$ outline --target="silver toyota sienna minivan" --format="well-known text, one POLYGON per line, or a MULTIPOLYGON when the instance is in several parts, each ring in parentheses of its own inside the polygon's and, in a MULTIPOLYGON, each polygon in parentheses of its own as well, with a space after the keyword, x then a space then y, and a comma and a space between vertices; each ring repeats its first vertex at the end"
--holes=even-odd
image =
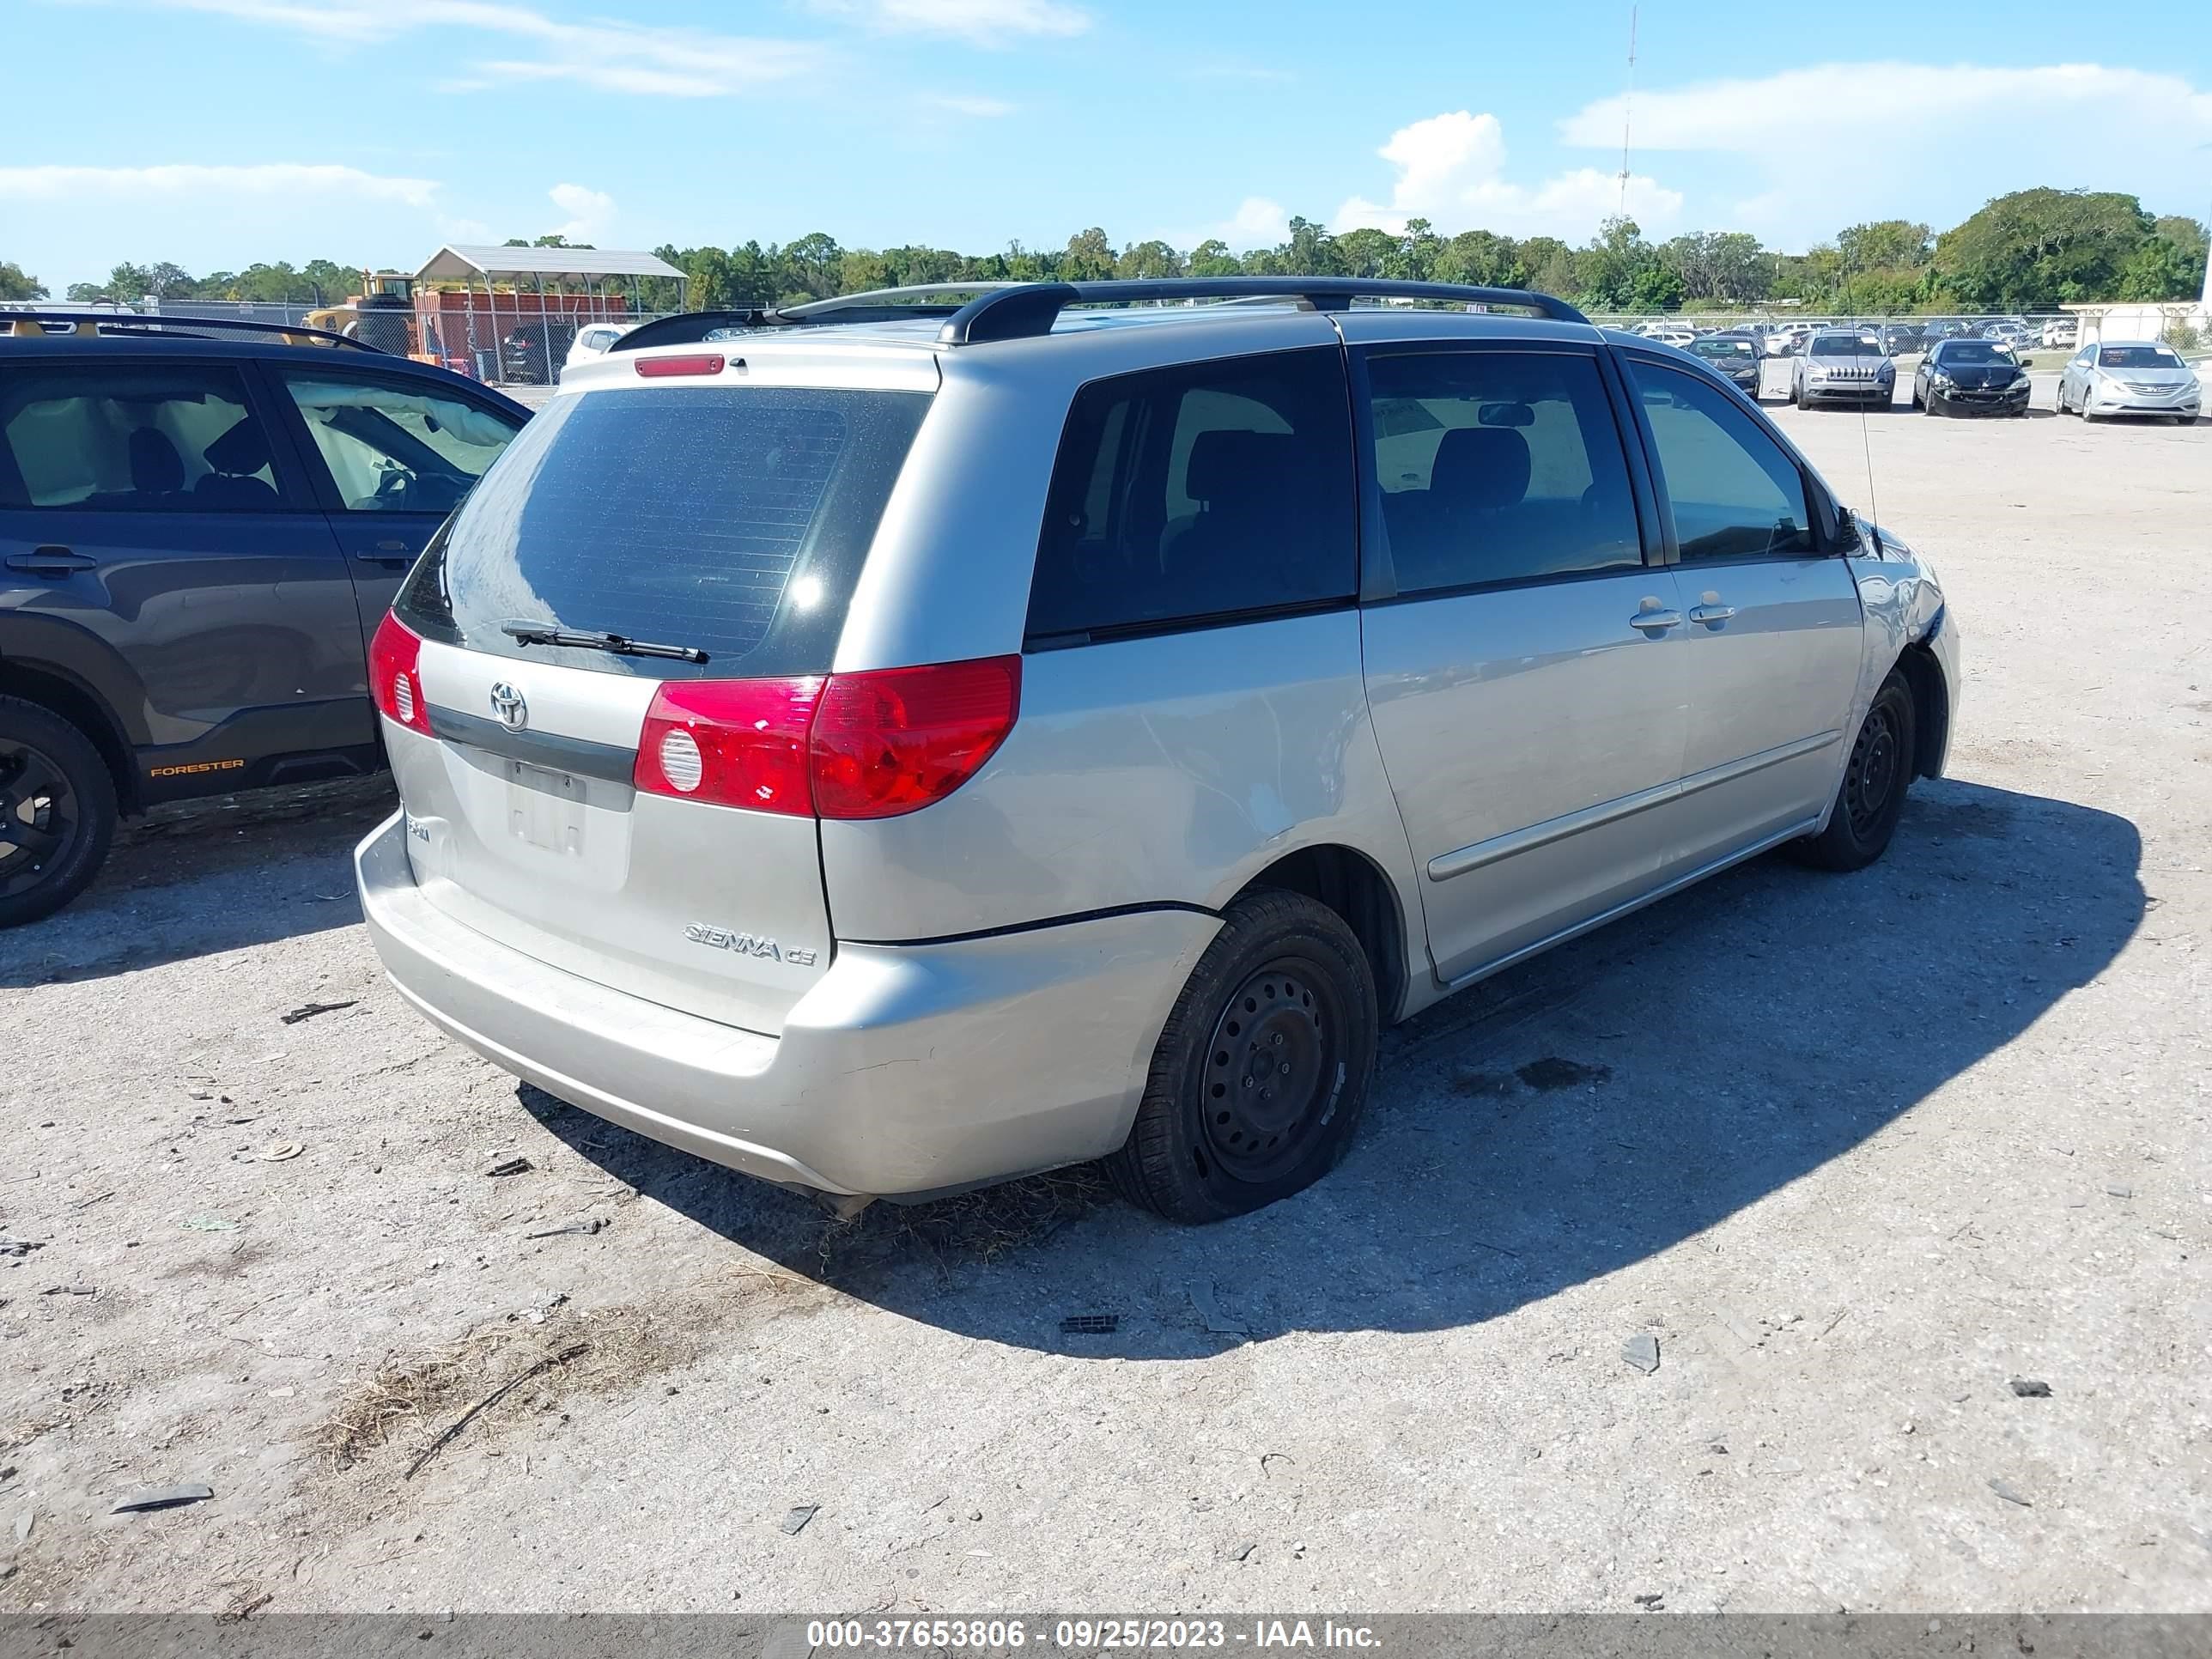
POLYGON ((1335 1164, 1355 1132, 1383 1024, 1737 861, 1786 843, 1832 870, 1866 866, 1889 842, 1910 778, 1940 772, 1959 697, 1956 630, 1925 562, 1844 507, 1776 428, 1725 380, 1681 352, 1600 329, 1541 295, 1376 281, 1251 278, 900 290, 771 313, 702 313, 644 325, 566 378, 417 563, 374 641, 372 674, 404 808, 357 849, 369 933, 393 982, 428 1018, 500 1066, 586 1110, 738 1170, 843 1200, 921 1196, 1103 1156, 1131 1199, 1187 1221, 1243 1212, 1300 1189, 1335 1164))

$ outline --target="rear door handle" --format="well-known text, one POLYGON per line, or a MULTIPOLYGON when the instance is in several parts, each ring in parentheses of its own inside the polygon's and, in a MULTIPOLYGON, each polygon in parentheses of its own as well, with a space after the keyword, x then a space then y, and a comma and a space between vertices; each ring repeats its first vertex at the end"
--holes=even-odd
POLYGON ((1716 628, 1737 616, 1737 609, 1732 605, 1711 603, 1705 603, 1692 608, 1688 614, 1691 621, 1716 628))
POLYGON ((404 541, 390 538, 377 541, 372 548, 358 551, 356 556, 362 562, 385 566, 403 566, 411 562, 415 556, 414 550, 404 541))
POLYGON ((1630 624, 1650 637, 1680 625, 1683 619, 1680 611, 1670 609, 1641 611, 1630 619, 1630 624))
POLYGON ((59 545, 46 545, 33 549, 30 553, 9 556, 5 562, 9 569, 51 578, 64 578, 76 572, 94 568, 97 562, 91 557, 59 545))

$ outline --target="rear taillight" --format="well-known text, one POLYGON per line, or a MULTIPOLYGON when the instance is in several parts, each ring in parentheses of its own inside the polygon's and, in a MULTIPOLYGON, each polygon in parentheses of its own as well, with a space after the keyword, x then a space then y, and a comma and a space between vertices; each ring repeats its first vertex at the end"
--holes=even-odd
POLYGON ((831 677, 814 720, 811 745, 816 808, 824 818, 860 819, 891 817, 918 810, 952 793, 982 766, 1012 730, 1018 709, 1021 658, 1008 656, 939 665, 876 671, 831 677))
POLYGON ((690 375, 719 375, 724 371, 726 359, 721 354, 693 354, 651 358, 639 358, 635 361, 635 372, 639 376, 650 378, 690 375))
POLYGON ((368 658, 374 701, 384 714, 404 726, 427 734, 431 732, 418 668, 422 640, 386 611, 373 639, 368 658))
POLYGON ((808 779, 807 736, 823 683, 820 676, 799 678, 661 683, 646 716, 634 770, 635 786, 646 792, 783 814, 806 816, 814 811, 808 779))
POLYGON ((847 819, 883 818, 915 811, 947 797, 975 774, 1010 733, 1018 714, 1020 658, 1012 656, 945 665, 790 679, 662 683, 645 719, 634 772, 635 786, 648 793, 780 813, 847 819))

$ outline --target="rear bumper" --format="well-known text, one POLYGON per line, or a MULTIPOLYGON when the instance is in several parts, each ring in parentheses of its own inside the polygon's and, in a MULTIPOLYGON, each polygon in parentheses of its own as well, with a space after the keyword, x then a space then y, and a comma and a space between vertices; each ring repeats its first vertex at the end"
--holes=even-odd
POLYGON ((1212 915, 1186 910, 1145 911, 932 945, 839 945, 831 969, 794 1006, 779 1037, 749 1032, 641 1000, 538 961, 457 923, 422 896, 407 860, 403 816, 395 814, 356 849, 356 879, 371 939, 393 985, 429 1019, 495 1064, 577 1107, 680 1149, 768 1180, 843 1194, 911 1195, 951 1189, 1101 1156, 1125 1139, 1162 1025, 1192 967, 1220 925, 1212 915))

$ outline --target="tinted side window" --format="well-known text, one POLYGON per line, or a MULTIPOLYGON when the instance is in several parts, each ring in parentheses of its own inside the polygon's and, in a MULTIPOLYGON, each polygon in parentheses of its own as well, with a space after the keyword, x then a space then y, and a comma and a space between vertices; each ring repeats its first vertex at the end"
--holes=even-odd
POLYGON ((1325 348, 1186 365, 1097 380, 1080 389, 1070 410, 1048 495, 1027 623, 1030 636, 1077 635, 1349 599, 1356 589, 1356 511, 1348 402, 1340 352, 1325 348))
POLYGON ((181 364, 23 370, 0 374, 0 506, 168 512, 274 508, 282 505, 263 425, 251 411, 237 371, 215 365, 181 364))
POLYGON ((1787 455, 1729 395, 1693 374, 1638 361, 1633 366, 1671 502, 1680 552, 1683 560, 1801 556, 1815 552, 1803 477, 1787 455))
POLYGON ((1639 565, 1642 560, 1638 528, 1619 430, 1597 364, 1590 356, 1481 351, 1372 356, 1368 363, 1374 433, 1373 464, 1399 589, 1408 592, 1639 565))
POLYGON ((346 508, 354 511, 450 512, 505 447, 517 429, 507 421, 455 398, 374 378, 287 373, 283 382, 299 410, 346 508))

